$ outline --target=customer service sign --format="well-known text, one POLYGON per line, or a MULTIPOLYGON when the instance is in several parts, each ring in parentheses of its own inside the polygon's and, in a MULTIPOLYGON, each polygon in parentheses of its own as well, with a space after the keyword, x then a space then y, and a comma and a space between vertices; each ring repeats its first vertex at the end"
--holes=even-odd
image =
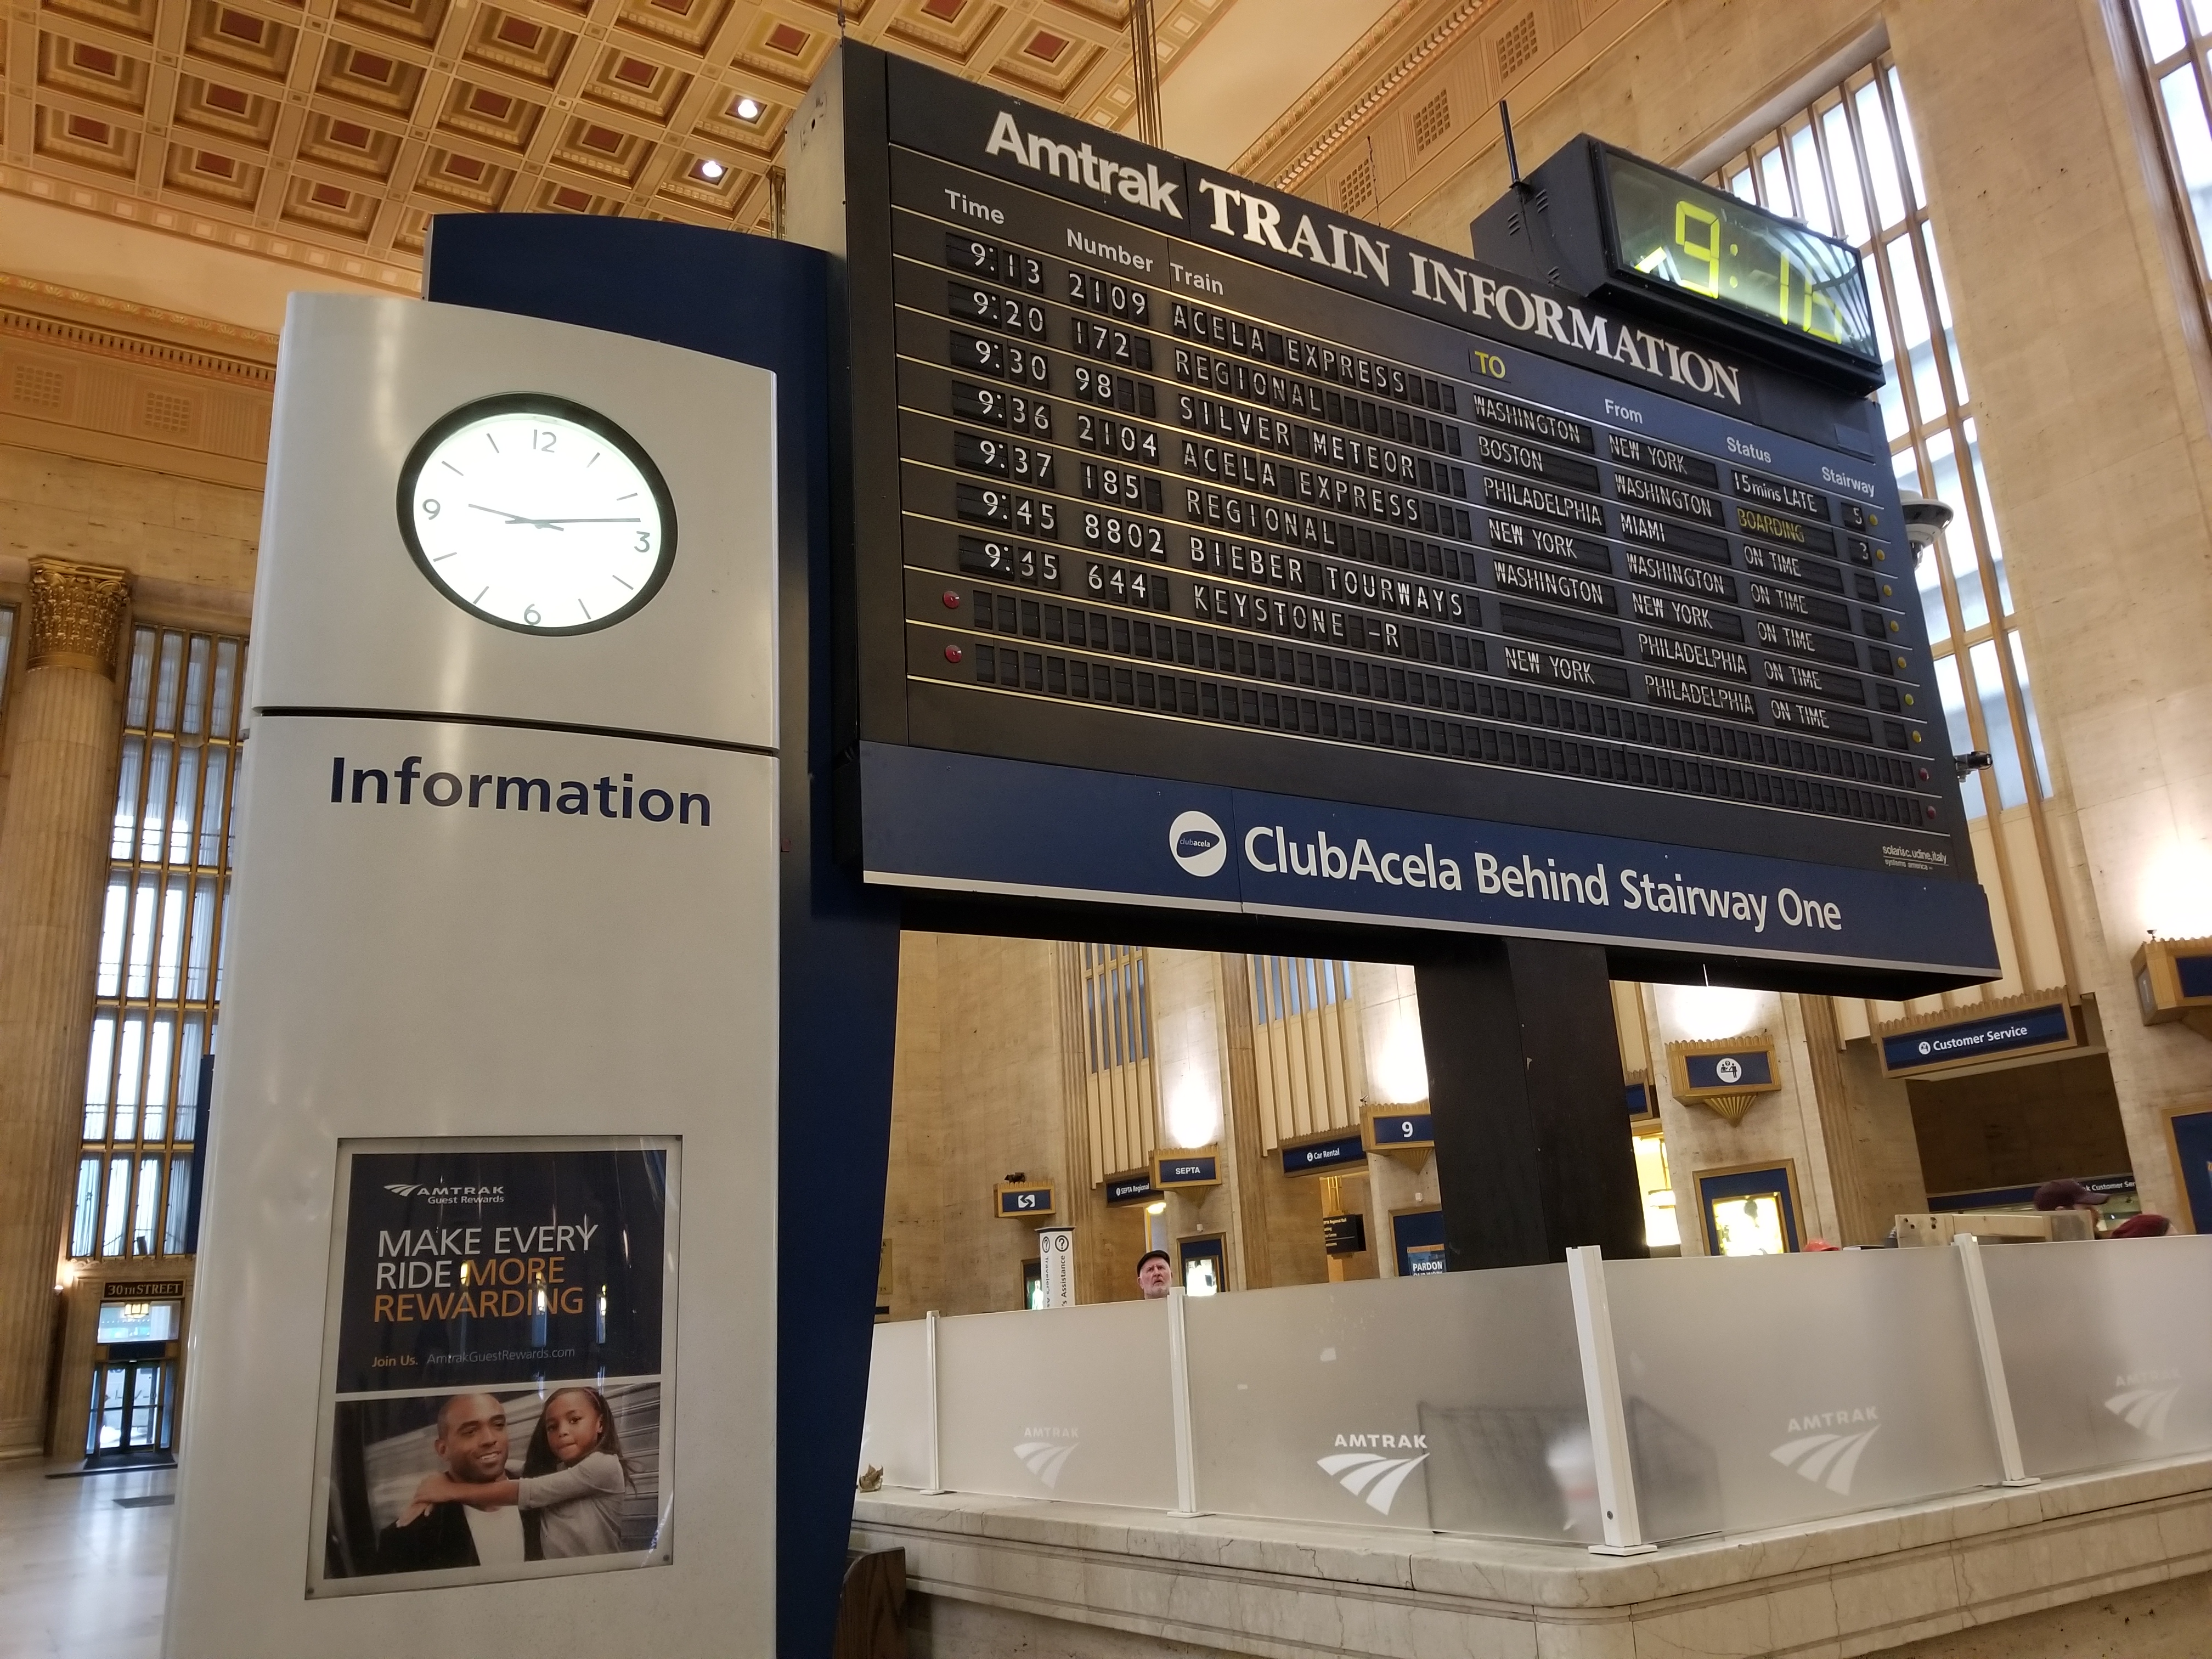
POLYGON ((887 884, 1232 911, 1257 915, 1546 937, 1664 951, 1988 975, 1997 970, 1995 946, 1978 886, 1908 869, 1858 869, 1451 816, 1374 808, 1019 762, 863 744, 865 787, 899 796, 901 811, 871 817, 862 853, 869 879, 887 884))

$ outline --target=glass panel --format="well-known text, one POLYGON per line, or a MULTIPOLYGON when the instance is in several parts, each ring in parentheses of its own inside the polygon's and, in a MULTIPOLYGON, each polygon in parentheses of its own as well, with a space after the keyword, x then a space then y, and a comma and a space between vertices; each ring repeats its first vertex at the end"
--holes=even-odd
POLYGON ((1862 265, 1869 289, 1869 300, 1879 350, 1887 373, 1877 394, 1887 439, 1893 442, 1909 434, 1911 425, 1905 406, 1878 261, 1867 261, 1862 265))
POLYGON ((1888 85, 1905 159, 1911 181, 1915 205, 1923 210, 1927 205, 1927 198, 1915 138, 1898 70, 1893 66, 1887 72, 1888 85))
POLYGON ((0 698, 4 698, 8 668, 12 646, 12 635, 16 614, 13 608, 0 608, 0 698))
POLYGON ((1864 147, 1867 169, 1881 227, 1887 230, 1904 217, 1905 205, 1886 118, 1876 86, 1869 82, 1855 94, 1860 136, 1864 147))
POLYGON ((1189 1303, 1185 1310, 1197 1488, 1208 1511, 1587 1542, 1601 1540, 1595 1473, 1565 1265, 1550 1264, 1490 1272, 1283 1288, 1189 1303))
POLYGON ((96 1238, 98 1217, 100 1158, 96 1155, 80 1158, 71 1227, 70 1253, 72 1257, 82 1258, 92 1255, 96 1238))
POLYGON ((222 640, 216 646, 210 731, 216 737, 229 737, 233 729, 232 708, 236 693, 239 647, 234 641, 222 640))
POLYGON ((104 1220, 100 1242, 100 1254, 112 1256, 122 1254, 125 1233, 131 1160, 127 1156, 115 1156, 109 1160, 104 1220))
POLYGON ((2001 810, 2025 804, 2027 798, 2024 774, 2003 692, 1996 641, 1986 640, 1971 647, 1970 666, 1980 701, 1988 751, 1991 754, 2001 810))
POLYGON ((174 804, 169 820, 167 859, 173 863, 190 862, 193 846, 193 826, 202 750, 186 747, 179 753, 174 804))
POLYGON ((2212 1447, 2212 1322, 2175 1316, 2179 1310, 2204 1306, 2212 1291, 2212 1237, 2179 1235, 2153 1239, 2056 1243, 1985 1248, 1982 1255, 2024 1462, 2031 1474, 2045 1475, 2181 1455, 2212 1447))
MULTIPOLYGON (((1934 666, 1952 750, 1955 756, 1965 756, 1975 748, 1970 734, 1960 667, 1954 656, 1947 655, 1935 659, 1934 666)), ((1971 777, 1961 783, 1961 798, 1966 814, 1970 819, 1983 817, 1987 808, 1981 787, 1971 777)))
POLYGON ((945 1485, 954 1491, 1170 1510, 1176 1492, 1168 1367, 1167 1303, 1133 1301, 1058 1310, 973 1316, 940 1322, 939 1334, 940 1465, 945 1485))
POLYGON ((1863 249, 1872 234, 1861 178, 1856 147, 1850 132, 1847 112, 1840 102, 1823 113, 1821 125, 1842 217, 1844 239, 1863 249))
POLYGON ((913 1320, 875 1326, 860 1451, 860 1468, 878 1468, 887 1486, 918 1490, 927 1486, 929 1436, 927 1322, 913 1320))
POLYGON ((2190 0, 2189 15, 2194 33, 2201 41, 2212 29, 2212 0, 2190 0))
POLYGON ((1970 417, 1963 424, 1977 489, 1983 508, 1983 521, 1990 556, 1996 575, 2002 612, 2010 617, 2014 607, 1995 509, 1978 445, 1976 420, 1970 417))
POLYGON ((2194 69, 2185 64, 2160 81, 2160 88, 2179 168, 2200 240, 2208 258, 2212 260, 2212 127, 2209 127, 2194 69))
POLYGON ((1751 171, 1747 167, 1737 171, 1729 177, 1728 186, 1730 191, 1741 199, 1756 204, 1756 195, 1751 171))
POLYGON ((2153 61, 2162 60, 2181 49, 2185 40, 2176 0, 2135 0, 2149 54, 2153 61))
POLYGON ((2021 700, 2022 710, 2029 734, 2041 796, 2048 799, 2053 790, 2052 775, 2042 740, 2021 633, 2014 629, 2008 635, 2016 681, 2021 700))
POLYGON ((140 877, 132 904, 125 978, 126 994, 135 997, 146 996, 150 981, 154 929, 158 911, 156 899, 157 882, 152 876, 140 877))
POLYGON ((187 1152, 173 1158, 170 1164, 168 1197, 164 1225, 162 1253, 167 1255, 183 1254, 193 1157, 187 1152))
POLYGON ((192 1142, 198 1129, 198 1085, 200 1059, 204 1051, 204 1025, 201 1016, 187 1013, 183 1024, 183 1034, 179 1049, 177 1092, 179 1103, 176 1116, 175 1139, 180 1145, 192 1142))
POLYGON ((1962 1275, 1952 1250, 1911 1249, 1607 1262, 1606 1275, 1639 1500, 1652 1538, 1787 1525, 1996 1483, 2002 1476, 1990 1430, 1962 1275))
POLYGON ((122 742, 118 793, 111 856, 120 860, 131 857, 136 831, 143 765, 143 739, 128 736, 122 742))
POLYGON ((186 669, 182 729, 187 734, 201 734, 206 728, 206 702, 210 650, 210 641, 204 637, 195 637, 191 640, 186 669))
POLYGON ((118 1142, 128 1141, 136 1138, 136 1109, 138 1101, 144 1042, 145 1017, 135 1014, 126 1017, 122 1022, 118 1054, 114 1137, 118 1142))
POLYGON ((1920 419, 1925 422, 1941 421, 1947 408, 1936 359, 1930 328, 1909 237, 1899 237, 1887 244, 1885 252, 1904 345, 1909 359, 1909 377, 1913 386, 1920 419))
POLYGON ((96 972, 96 994, 104 997, 119 994, 125 956, 130 895, 129 877, 119 872, 111 875, 106 896, 96 972))
POLYGON ((125 722, 126 728, 143 729, 147 725, 155 657, 159 636, 150 629, 137 629, 134 633, 125 722))
POLYGON ((160 1143, 166 1135, 166 1109, 169 1091, 169 1078, 175 1028, 175 1016, 164 1013, 156 1015, 152 1023, 147 1060, 147 1078, 144 1109, 141 1133, 142 1139, 149 1144, 160 1143))
POLYGON ((216 881, 204 878, 195 881, 189 953, 184 994, 188 1001, 207 1000, 210 990, 209 969, 215 933, 216 881))
POLYGON ((155 740, 148 746, 145 805, 141 826, 138 856, 148 860, 159 860, 164 842, 171 795, 170 782, 174 745, 167 740, 155 740))
POLYGON ((1953 392, 1959 404, 1963 405, 1971 396, 1958 346, 1947 289, 1943 279, 1932 225, 1923 222, 1921 228, 1922 247, 1926 258, 1929 284, 1936 295, 1938 318, 1946 339, 1953 380, 1953 392))
POLYGON ((1926 445, 1936 497, 1953 508, 1954 518, 1933 552, 1948 559, 1959 603, 1961 627, 1970 631, 1985 626, 1990 620, 1985 592, 1976 553, 1967 503, 1957 466, 1954 441, 1948 429, 1930 434, 1926 445))
POLYGON ((90 1042, 87 1082, 83 1139, 91 1140, 103 1139, 106 1131, 106 1106, 110 1097, 116 1016, 103 1011, 94 1017, 90 1042))
POLYGON ((177 995, 179 966, 184 947, 185 897, 188 884, 184 878, 172 877, 166 882, 162 893, 157 942, 155 957, 155 995, 166 1000, 177 995))
POLYGON ((204 866, 219 866, 224 860, 225 849, 222 838, 224 809, 227 802, 230 752, 228 749, 210 748, 205 755, 206 785, 201 809, 199 842, 195 861, 204 866))
POLYGON ((1809 124, 1798 128, 1790 137, 1790 154, 1798 184, 1798 192, 1805 222, 1814 229, 1830 236, 1836 234, 1814 132, 1809 124))
POLYGON ((1784 159, 1778 146, 1767 151, 1759 160, 1760 184, 1765 200, 1763 204, 1769 210, 1786 217, 1799 217, 1795 198, 1787 175, 1784 159))
POLYGON ((179 1335, 181 1303, 171 1300, 132 1303, 118 1302, 101 1303, 97 1314, 95 1341, 100 1343, 173 1340, 179 1335))
POLYGON ((162 1160, 155 1156, 141 1158, 137 1176, 135 1211, 131 1230, 131 1254, 152 1254, 155 1240, 155 1220, 157 1216, 162 1160))
POLYGON ((154 710, 155 730, 169 732, 176 730, 179 688, 185 638, 181 634, 172 632, 162 635, 154 710))

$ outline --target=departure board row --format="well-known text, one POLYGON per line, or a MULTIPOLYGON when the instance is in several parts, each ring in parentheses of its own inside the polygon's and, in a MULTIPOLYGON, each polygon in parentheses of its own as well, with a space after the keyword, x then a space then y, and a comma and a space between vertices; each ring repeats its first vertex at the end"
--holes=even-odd
MULTIPOLYGON (((1048 251, 960 221, 957 203, 1006 200, 1002 181, 947 188, 948 167, 893 171, 891 235, 901 520, 910 677, 988 695, 1071 702, 1141 720, 1239 727, 1469 765, 1510 768, 1923 830, 1942 816, 1909 570, 1898 525, 1874 505, 1745 456, 1712 453, 1482 384, 1480 352, 1421 362, 1233 311, 1063 246, 1048 251)), ((1337 318, 1356 324, 1368 306, 1330 296, 1337 318)))

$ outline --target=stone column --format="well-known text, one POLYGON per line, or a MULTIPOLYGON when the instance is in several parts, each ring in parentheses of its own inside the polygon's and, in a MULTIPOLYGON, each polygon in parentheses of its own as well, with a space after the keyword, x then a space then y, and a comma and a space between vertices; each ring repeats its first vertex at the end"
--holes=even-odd
POLYGON ((9 722, 14 729, 12 775, 0 823, 0 1460, 41 1452, 58 1261, 65 1243, 71 1164, 78 1144, 101 900, 106 876, 119 738, 114 667, 130 595, 126 572, 54 559, 31 563, 27 668, 9 722))

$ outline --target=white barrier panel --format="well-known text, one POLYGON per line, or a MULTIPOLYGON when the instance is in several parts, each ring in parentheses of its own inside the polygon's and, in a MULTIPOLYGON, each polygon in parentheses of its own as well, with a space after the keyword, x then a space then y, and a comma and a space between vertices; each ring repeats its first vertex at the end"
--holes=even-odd
POLYGON ((943 1482, 950 1491, 1170 1510, 1176 1492, 1168 1348, 1167 1303, 1164 1300, 974 1316, 940 1322, 939 1344, 939 1445, 943 1482))
POLYGON ((2162 1458, 2212 1449, 2212 1237, 2187 1236, 2166 1238, 1991 1246, 1982 1254, 2025 1467, 2031 1474, 2051 1475, 2162 1458))
POLYGON ((912 1320, 875 1326, 860 1452, 860 1468, 879 1468, 884 1485, 921 1491, 928 1486, 930 1436, 927 1321, 912 1320))
POLYGON ((1212 1511, 1588 1542, 1599 1538, 1595 1475, 1566 1270, 1561 1264, 1480 1273, 1297 1287, 1192 1300, 1187 1308, 1198 1508, 1212 1511))
POLYGON ((1607 1261, 1606 1272, 1633 1465, 1645 1536, 1656 1540, 1778 1526, 1912 1501, 2002 1480, 1960 1267, 1952 1250, 1856 1250, 1780 1256, 1607 1261))

